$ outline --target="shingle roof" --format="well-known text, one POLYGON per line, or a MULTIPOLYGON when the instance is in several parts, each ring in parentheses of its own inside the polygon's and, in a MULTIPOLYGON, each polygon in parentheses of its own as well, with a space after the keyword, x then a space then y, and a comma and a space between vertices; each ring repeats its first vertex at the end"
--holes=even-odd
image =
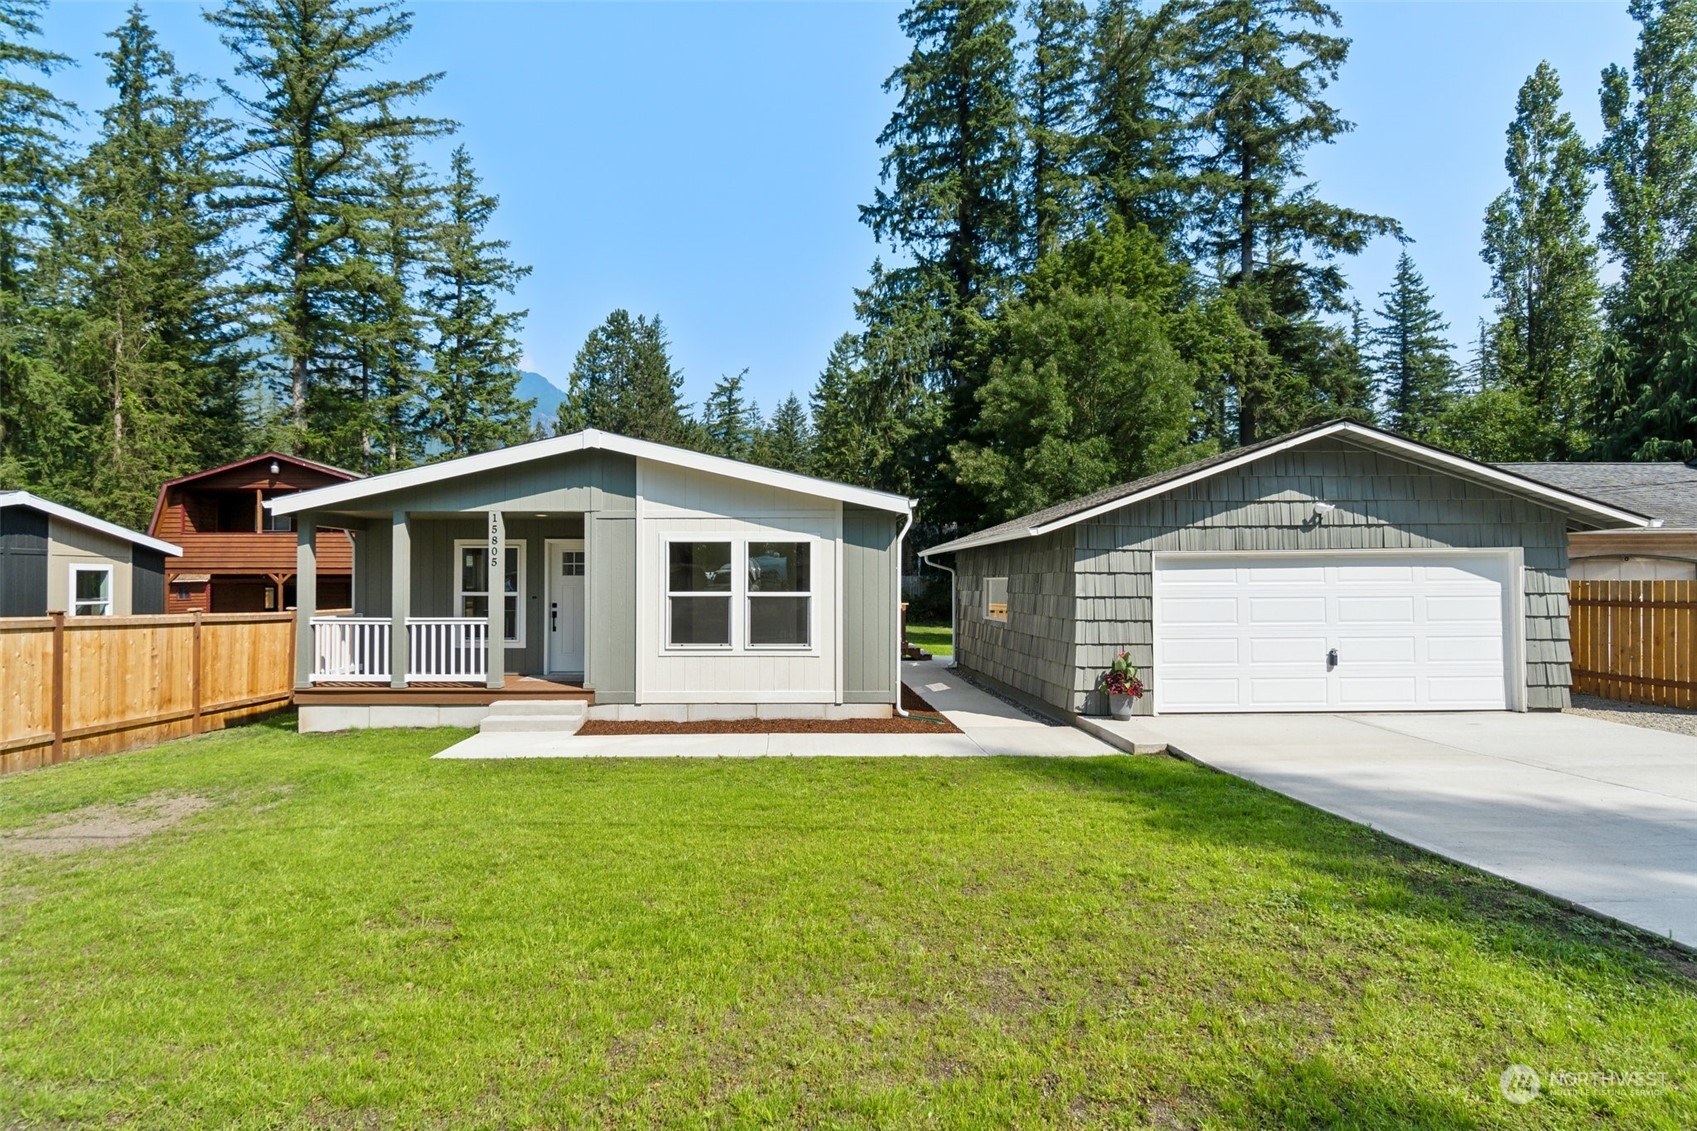
POLYGON ((1678 462, 1576 462, 1566 463, 1545 462, 1541 463, 1506 463, 1497 465, 1505 470, 1663 520, 1665 526, 1677 528, 1697 528, 1697 467, 1678 462))

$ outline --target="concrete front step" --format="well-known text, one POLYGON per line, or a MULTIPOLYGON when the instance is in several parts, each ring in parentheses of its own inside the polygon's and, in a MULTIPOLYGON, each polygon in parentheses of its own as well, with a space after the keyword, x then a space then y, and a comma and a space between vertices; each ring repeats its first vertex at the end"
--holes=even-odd
POLYGON ((545 733, 559 735, 574 734, 584 722, 584 716, 580 714, 502 716, 491 714, 483 719, 479 728, 481 733, 545 733))
POLYGON ((536 699, 498 700, 490 704, 489 715, 506 717, 523 716, 563 716, 568 715, 585 716, 588 704, 582 700, 536 699))

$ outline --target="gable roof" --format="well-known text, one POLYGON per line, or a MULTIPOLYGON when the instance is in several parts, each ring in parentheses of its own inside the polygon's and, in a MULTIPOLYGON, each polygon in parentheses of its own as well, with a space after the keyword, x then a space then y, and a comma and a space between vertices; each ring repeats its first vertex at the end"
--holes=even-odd
POLYGON ((1650 526, 1647 516, 1479 462, 1380 429, 1350 421, 1335 420, 1245 446, 1055 505, 922 551, 922 557, 1046 534, 1251 462, 1259 458, 1331 436, 1344 436, 1358 443, 1503 489, 1606 526, 1650 526))
POLYGON ((585 451, 607 451, 710 474, 751 481, 799 493, 902 514, 911 514, 913 502, 903 496, 763 467, 739 461, 593 429, 574 433, 305 491, 266 502, 274 514, 283 515, 319 508, 334 507, 390 492, 422 486, 556 456, 585 451))
POLYGON ((126 541, 167 556, 181 556, 183 550, 178 546, 103 520, 74 509, 42 498, 25 490, 0 491, 0 509, 13 506, 25 507, 110 537, 126 541))
POLYGON ((1542 463, 1508 463, 1496 465, 1505 470, 1657 518, 1670 528, 1697 529, 1697 466, 1679 462, 1584 462, 1564 463, 1546 462, 1542 463))
POLYGON ((276 461, 315 471, 344 480, 352 480, 362 477, 359 473, 293 455, 271 451, 243 458, 218 466, 165 481, 160 487, 148 527, 150 533, 157 530, 169 489, 198 480, 264 461, 276 461))

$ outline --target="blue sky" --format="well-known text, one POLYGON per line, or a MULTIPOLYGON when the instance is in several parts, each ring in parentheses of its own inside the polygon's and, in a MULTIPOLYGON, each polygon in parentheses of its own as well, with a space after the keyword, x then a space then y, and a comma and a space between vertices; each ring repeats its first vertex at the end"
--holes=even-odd
MULTIPOLYGON (((893 106, 879 85, 907 52, 894 3, 569 3, 434 0, 414 5, 415 32, 391 62, 396 73, 448 72, 425 109, 457 120, 489 189, 503 199, 496 231, 533 270, 517 299, 530 313, 524 338, 528 365, 562 384, 585 334, 616 306, 664 317, 690 401, 700 401, 720 374, 748 369, 752 392, 767 409, 792 390, 806 396, 836 335, 852 328, 852 293, 879 250, 857 215, 875 185, 880 155, 874 140, 893 106)), ((1595 140, 1598 74, 1609 61, 1629 62, 1636 31, 1623 3, 1379 3, 1338 4, 1353 50, 1332 99, 1358 128, 1310 158, 1309 171, 1332 201, 1397 217, 1415 241, 1411 249, 1462 344, 1489 307, 1478 249, 1483 209, 1502 188, 1504 137, 1518 86, 1542 58, 1557 66, 1575 120, 1595 140)), ((91 114, 105 104, 103 35, 122 21, 127 3, 69 0, 48 10, 46 43, 82 62, 51 85, 91 114)), ((149 17, 183 69, 211 78, 227 76, 229 58, 195 2, 148 4, 149 17)), ((1385 240, 1346 268, 1369 307, 1388 282, 1398 247, 1385 240)))

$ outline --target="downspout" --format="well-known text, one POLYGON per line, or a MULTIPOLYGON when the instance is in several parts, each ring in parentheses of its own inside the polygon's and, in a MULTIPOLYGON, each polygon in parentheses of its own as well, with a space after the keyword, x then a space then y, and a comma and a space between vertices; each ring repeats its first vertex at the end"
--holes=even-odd
POLYGON ((897 599, 892 608, 893 631, 896 647, 893 651, 893 708, 896 717, 905 718, 909 714, 901 705, 902 691, 901 670, 903 641, 902 637, 901 590, 901 568, 905 538, 914 521, 911 506, 904 516, 903 524, 896 541, 894 563, 897 599))
POLYGON ((921 561, 935 569, 948 573, 950 577, 950 624, 951 634, 950 638, 951 650, 950 663, 946 666, 949 671, 958 667, 959 659, 957 625, 957 579, 956 570, 952 567, 945 566, 927 557, 921 557, 921 561))

